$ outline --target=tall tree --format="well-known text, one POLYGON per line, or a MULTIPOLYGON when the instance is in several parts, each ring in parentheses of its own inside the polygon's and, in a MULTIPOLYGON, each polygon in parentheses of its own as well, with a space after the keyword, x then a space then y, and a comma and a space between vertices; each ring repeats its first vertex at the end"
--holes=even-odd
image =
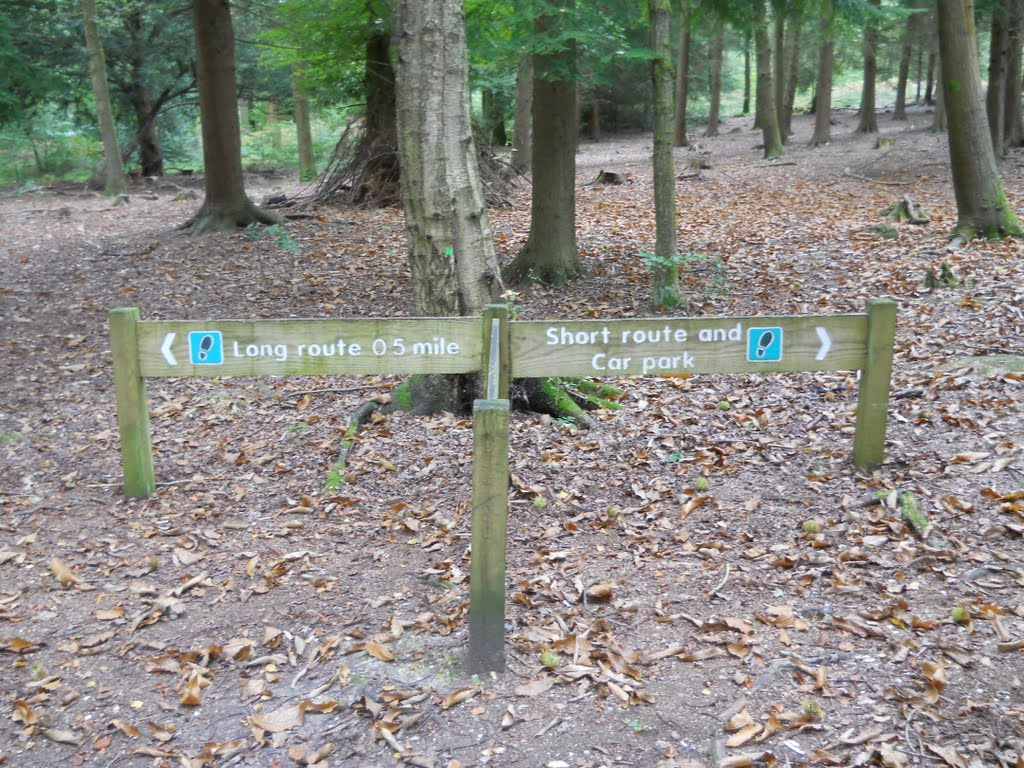
POLYGON ((754 37, 756 53, 757 84, 756 91, 756 107, 757 121, 762 131, 764 157, 769 159, 783 155, 783 150, 774 97, 774 89, 772 73, 772 48, 765 18, 765 10, 762 0, 757 0, 756 5, 757 20, 755 22, 754 37))
POLYGON ((241 140, 236 95, 234 35, 228 0, 193 0, 193 20, 196 43, 196 65, 199 89, 205 181, 205 199, 198 213, 183 227, 193 234, 234 229, 254 223, 277 224, 281 220, 275 215, 257 208, 245 194, 241 160, 241 140))
POLYGON ((505 277, 510 284, 534 281, 560 286, 583 271, 576 239, 575 155, 577 134, 576 41, 572 34, 572 19, 576 3, 569 1, 555 5, 544 3, 535 23, 536 40, 542 42, 541 49, 533 54, 534 90, 532 110, 533 159, 531 221, 527 242, 506 270, 505 277))
POLYGON ((894 109, 892 117, 892 121, 906 121, 906 99, 915 30, 917 14, 911 13, 907 18, 903 38, 901 44, 901 56, 899 65, 894 109))
POLYGON ((684 147, 689 145, 687 134, 687 107, 689 86, 690 20, 691 15, 690 0, 681 0, 679 14, 679 36, 676 75, 675 108, 675 146, 684 147))
POLYGON ((520 172, 527 173, 531 167, 531 121, 533 90, 533 81, 532 58, 529 54, 522 54, 519 59, 517 71, 513 131, 513 164, 520 172))
POLYGON ((862 49, 863 57, 863 81, 857 133, 879 133, 876 112, 876 96, 877 52, 879 40, 878 15, 876 10, 880 5, 880 0, 868 0, 869 6, 869 17, 864 32, 862 49))
POLYGON ((654 128, 653 171, 654 179, 656 234, 655 257, 653 261, 653 305, 656 310, 673 309, 681 303, 678 280, 676 206, 675 201, 675 169, 673 155, 675 125, 673 95, 673 72, 670 40, 671 12, 668 0, 648 0, 652 46, 654 54, 651 71, 652 77, 654 128))
POLYGON ((1004 131, 1004 144, 1008 147, 1019 147, 1024 141, 1024 118, 1021 106, 1022 72, 1022 52, 1024 52, 1024 0, 1009 0, 1009 18, 1007 34, 1008 65, 1006 76, 1005 114, 1003 119, 1004 131))
POLYGON ((792 131, 792 121, 795 105, 795 98, 799 77, 799 66, 805 7, 806 3, 800 0, 791 4, 791 14, 786 33, 785 44, 786 54, 785 58, 783 98, 780 114, 780 134, 785 142, 792 131))
POLYGON ((948 141, 958 218, 954 233, 958 238, 971 239, 979 236, 994 238, 1021 234, 1020 224, 1009 204, 999 176, 986 117, 978 63, 973 0, 937 0, 942 84, 948 130, 948 141))
POLYGON ((299 174, 301 180, 308 181, 316 178, 316 164, 314 154, 311 129, 309 100, 304 80, 304 72, 305 66, 300 62, 291 64, 291 77, 293 100, 293 109, 297 138, 299 161, 299 174))
POLYGON ((835 14, 832 0, 825 0, 820 25, 820 35, 818 69, 815 94, 815 122, 814 131, 810 142, 811 146, 822 146, 831 142, 831 99, 834 50, 834 34, 835 14))
POLYGON ((707 124, 705 132, 706 137, 718 136, 722 85, 722 66, 724 42, 724 29, 725 25, 723 16, 718 12, 717 8, 712 8, 713 20, 710 56, 710 82, 709 107, 707 124))
POLYGON ((1008 31, 1009 17, 1006 6, 1001 3, 995 3, 992 8, 989 63, 986 96, 986 115, 988 120, 993 149, 998 158, 1004 151, 1004 133, 1006 83, 1009 64, 1009 36, 1008 31))
POLYGON ((105 166, 105 190, 108 195, 124 194, 126 188, 122 160, 116 132, 108 86, 104 51, 97 30, 95 0, 81 0, 81 6, 87 50, 100 132, 102 138, 105 166))

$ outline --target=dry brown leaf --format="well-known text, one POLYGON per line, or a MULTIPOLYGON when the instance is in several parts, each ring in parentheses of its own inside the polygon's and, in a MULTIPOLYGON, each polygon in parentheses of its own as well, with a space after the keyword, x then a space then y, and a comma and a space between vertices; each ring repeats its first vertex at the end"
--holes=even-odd
POLYGON ((754 722, 747 708, 743 707, 741 710, 728 719, 724 725, 724 729, 729 732, 735 732, 747 727, 754 722))
POLYGON ((729 756, 721 760, 718 764, 719 768, 748 768, 755 765, 764 764, 771 766, 776 765, 777 761, 772 752, 757 752, 753 753, 747 753, 739 755, 729 756))
POLYGON ((928 750, 942 759, 950 766, 954 768, 971 768, 968 760, 952 746, 942 747, 938 745, 930 743, 924 744, 928 750))
POLYGON ((382 644, 373 642, 366 642, 363 649, 370 655, 382 661, 389 662, 396 660, 394 654, 390 648, 382 644))
POLYGON ((132 750, 131 754, 136 754, 162 758, 173 758, 178 757, 178 752, 170 750, 166 750, 146 745, 141 745, 132 750))
POLYGON ((726 745, 731 748, 739 747, 745 745, 755 737, 761 733, 763 729, 761 725, 757 723, 751 723, 740 729, 726 740, 726 745))
POLYGON ((556 681, 549 677, 538 678, 525 684, 518 686, 514 689, 514 693, 519 696, 528 697, 534 697, 547 691, 553 687, 556 681))
POLYGON ((22 723, 27 726, 35 725, 38 721, 38 717, 29 703, 23 700, 18 700, 14 702, 14 711, 12 717, 12 721, 22 723))
POLYGON ((910 768, 910 764, 908 756, 894 747, 888 744, 882 744, 879 750, 879 754, 882 764, 886 768, 910 768))
POLYGON ((124 722, 118 719, 113 719, 108 722, 108 727, 115 728, 121 731, 125 735, 132 738, 137 738, 142 736, 142 732, 136 727, 130 724, 124 722))
POLYGON ((302 725, 304 721, 304 712, 301 703, 289 704, 265 714, 254 714, 249 716, 249 724, 271 733, 280 733, 302 725))
POLYGON ((617 587, 616 583, 603 581, 589 587, 586 591, 588 598, 594 600, 607 600, 613 597, 617 587))
POLYGON ((30 641, 20 637, 14 637, 0 645, 0 651, 6 651, 18 654, 30 653, 38 650, 42 647, 43 643, 30 641))
POLYGON ((79 746, 83 745, 83 738, 68 730, 45 728, 40 731, 44 737, 53 742, 70 745, 79 746))
POLYGON ((457 690, 445 697, 441 704, 442 709, 450 709, 458 704, 471 698, 477 694, 479 689, 475 687, 465 687, 457 690))
POLYGON ((123 606, 118 606, 110 609, 98 610, 94 613, 95 618, 102 621, 108 621, 123 618, 125 614, 125 610, 123 606))
POLYGON ((173 550, 173 554, 176 560, 183 566, 190 566, 200 561, 206 557, 206 553, 191 549, 186 549, 178 547, 173 550))
POLYGON ((49 565, 50 570, 60 583, 66 586, 72 586, 81 583, 79 579, 63 561, 55 557, 50 560, 49 565))

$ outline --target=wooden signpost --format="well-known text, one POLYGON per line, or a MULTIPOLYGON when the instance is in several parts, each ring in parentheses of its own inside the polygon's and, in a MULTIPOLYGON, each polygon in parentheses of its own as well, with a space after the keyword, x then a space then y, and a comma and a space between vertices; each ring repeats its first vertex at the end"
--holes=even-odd
POLYGON ((109 316, 125 493, 131 497, 147 497, 155 488, 146 388, 147 377, 365 374, 483 374, 485 397, 474 403, 473 491, 469 670, 475 672, 504 669, 505 567, 509 455, 509 384, 511 377, 668 375, 675 374, 845 370, 861 371, 852 462, 859 468, 875 467, 883 460, 897 306, 889 299, 868 300, 866 313, 852 315, 508 322, 507 309, 500 305, 488 307, 483 318, 211 321, 141 321, 138 308, 114 309, 109 316))

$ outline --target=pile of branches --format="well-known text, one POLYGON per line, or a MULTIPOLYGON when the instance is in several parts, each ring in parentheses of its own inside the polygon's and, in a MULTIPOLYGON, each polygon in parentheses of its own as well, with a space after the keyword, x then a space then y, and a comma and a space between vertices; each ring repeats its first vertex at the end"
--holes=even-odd
MULTIPOLYGON (((312 202, 322 203, 327 202, 368 207, 387 207, 401 204, 399 155, 394 137, 369 136, 359 121, 346 126, 312 194, 312 202)), ((489 207, 511 205, 508 195, 523 177, 509 162, 498 157, 487 144, 478 138, 476 145, 481 179, 489 207)))

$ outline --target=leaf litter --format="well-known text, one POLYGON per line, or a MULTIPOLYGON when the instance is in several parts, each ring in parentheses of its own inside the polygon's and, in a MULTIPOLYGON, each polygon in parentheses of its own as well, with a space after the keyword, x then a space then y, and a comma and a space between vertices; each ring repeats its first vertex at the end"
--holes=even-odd
MULTIPOLYGON (((146 318, 403 315, 411 305, 399 212, 325 209, 288 227, 303 253, 282 255, 274 242, 224 234, 189 240, 170 231, 192 205, 164 197, 112 211, 73 190, 82 210, 68 219, 6 216, 0 225, 10 257, 0 266, 4 397, 0 473, 0 683, 8 713, 0 718, 0 764, 105 765, 128 756, 180 765, 650 765, 1020 765, 1024 751, 1024 468, 1021 464, 1024 313, 1019 242, 978 243, 946 256, 940 246, 955 217, 941 140, 918 129, 893 134, 923 164, 878 163, 873 171, 915 181, 915 195, 934 217, 927 227, 900 226, 895 241, 866 234, 892 192, 842 175, 851 158, 874 161, 868 142, 838 130, 834 148, 789 147, 796 166, 760 167, 747 132, 706 140, 712 167, 677 184, 684 249, 711 255, 723 263, 728 285, 711 284, 700 270, 682 273, 691 316, 856 312, 868 296, 891 295, 900 303, 886 465, 866 474, 848 466, 857 381, 850 373, 681 377, 623 380, 622 412, 597 413, 587 433, 530 413, 513 416, 508 573, 508 673, 473 679, 460 671, 467 624, 471 425, 463 417, 374 414, 332 475, 349 417, 365 400, 392 390, 394 378, 153 380, 149 394, 159 490, 151 500, 121 499, 105 314, 112 306, 138 305, 146 318), (957 289, 925 289, 922 277, 944 257, 962 280, 957 289), (902 501, 912 496, 926 525, 918 530, 904 517, 902 501)), ((652 245, 648 144, 632 139, 582 147, 580 179, 597 166, 622 165, 632 182, 618 187, 579 187, 580 242, 590 274, 560 292, 533 285, 519 295, 524 319, 645 316, 651 279, 637 254, 652 245)), ((525 190, 515 207, 491 212, 502 259, 510 259, 528 232, 525 190)), ((1010 198, 1024 208, 1021 165, 1014 154, 1002 166, 1010 198)))

